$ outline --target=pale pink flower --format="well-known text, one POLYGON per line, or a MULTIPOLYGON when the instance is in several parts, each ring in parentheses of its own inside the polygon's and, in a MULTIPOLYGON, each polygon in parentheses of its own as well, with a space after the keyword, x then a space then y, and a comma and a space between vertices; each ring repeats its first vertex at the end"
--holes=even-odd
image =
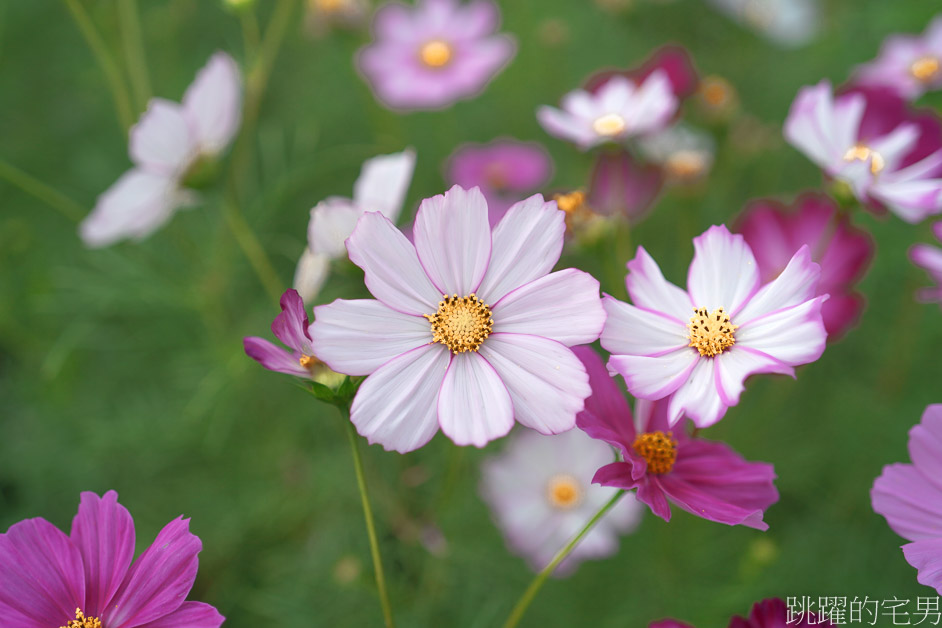
POLYGON ((538 121, 549 134, 574 143, 583 150, 608 142, 621 142, 631 137, 656 131, 664 127, 676 112, 678 104, 670 79, 664 70, 656 70, 641 82, 636 83, 622 76, 614 76, 591 93, 581 89, 567 93, 562 100, 562 110, 542 105, 537 112, 538 121))
POLYGON ((565 229, 564 213, 538 195, 515 204, 491 232, 485 198, 477 188, 467 191, 455 185, 449 192, 423 201, 415 218, 414 245, 381 213, 364 213, 346 244, 352 262, 364 269, 366 286, 377 300, 341 300, 315 308, 315 320, 309 331, 319 358, 337 372, 366 377, 351 407, 351 420, 367 440, 404 453, 426 444, 440 428, 457 444, 481 446, 509 432, 515 420, 546 435, 571 429, 590 391, 584 367, 568 347, 592 342, 601 330, 605 317, 598 294, 598 281, 576 268, 550 272, 560 257, 565 229))
MULTIPOLYGON (((925 270, 935 285, 931 287, 924 288, 917 292, 917 300, 926 303, 942 303, 942 249, 926 244, 916 244, 909 249, 909 258, 915 265, 925 270)), ((942 243, 942 222, 938 222, 933 225, 933 231, 937 239, 942 243)))
POLYGON ((714 226, 693 240, 696 253, 688 271, 687 292, 666 281, 656 263, 641 246, 628 268, 626 283, 633 306, 607 296, 602 300, 608 316, 601 338, 602 346, 613 354, 608 363, 609 369, 622 375, 632 396, 653 401, 671 395, 668 412, 671 426, 686 414, 700 428, 719 422, 729 407, 737 404, 747 376, 757 373, 776 373, 794 376, 794 366, 816 361, 825 349, 826 335, 820 309, 828 295, 815 296, 821 268, 811 261, 808 246, 801 246, 778 277, 763 287, 754 255, 742 236, 731 234, 725 226, 714 226))
POLYGON ((915 100, 927 91, 938 90, 942 85, 942 15, 932 20, 922 35, 891 35, 885 39, 876 59, 857 68, 852 80, 856 84, 890 88, 901 97, 910 100, 915 100))
POLYGON ((151 99, 147 110, 130 130, 129 154, 135 166, 98 198, 95 208, 80 225, 79 234, 88 247, 103 247, 125 238, 144 239, 170 219, 177 209, 195 203, 195 194, 184 187, 185 178, 201 161, 214 159, 228 146, 238 129, 241 119, 241 76, 238 66, 227 53, 216 52, 186 91, 181 104, 159 98, 151 99))
POLYGON ((820 32, 821 16, 819 0, 706 0, 714 7, 736 21, 765 37, 770 41, 781 46, 790 48, 802 46, 810 42, 820 32))

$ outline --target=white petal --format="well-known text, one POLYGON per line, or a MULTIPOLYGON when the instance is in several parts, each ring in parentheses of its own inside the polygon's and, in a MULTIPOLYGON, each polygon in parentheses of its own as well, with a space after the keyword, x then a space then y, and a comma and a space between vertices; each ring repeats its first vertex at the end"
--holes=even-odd
POLYGON ((172 215, 177 206, 176 183, 174 179, 136 169, 132 169, 121 176, 118 181, 99 197, 93 210, 81 223, 79 229, 82 240, 88 247, 103 247, 125 238, 143 239, 164 224, 172 215))
POLYGON ((366 161, 363 165, 360 175, 354 185, 353 202, 361 211, 379 211, 395 224, 401 212, 407 191, 413 175, 416 155, 414 151, 410 149, 399 153, 375 157, 366 161))
POLYGON ((305 247, 297 265, 293 281, 293 287, 299 294, 304 302, 310 303, 315 300, 329 273, 330 260, 327 256, 314 254, 309 247, 305 247))
POLYGON ((182 173, 195 157, 196 149, 195 140, 184 116, 182 108, 178 104, 162 99, 153 99, 148 103, 148 108, 137 123, 129 130, 129 150, 131 159, 138 165, 154 172, 169 176, 182 173))
POLYGON ((715 357, 715 375, 717 387, 722 402, 729 407, 738 404, 740 395, 744 388, 744 380, 750 375, 760 373, 776 373, 794 376, 793 368, 775 359, 768 355, 740 345, 736 345, 723 353, 715 357))
POLYGON ((671 397, 668 410, 670 425, 676 424, 683 415, 692 419, 697 427, 704 428, 714 424, 722 418, 728 408, 721 400, 715 379, 714 366, 714 359, 706 358, 697 361, 687 380, 671 397))
POLYGON ((219 153, 229 144, 237 131, 241 120, 241 75, 237 64, 228 54, 217 51, 200 71, 184 95, 182 102, 187 118, 192 126, 202 153, 212 155, 219 153))
POLYGON ((443 432, 458 445, 471 445, 482 447, 490 441, 506 435, 514 425, 513 410, 510 396, 496 371, 482 356, 475 352, 467 352, 454 355, 443 382, 438 402, 439 421, 443 432))
POLYGON ((815 297, 820 274, 820 266, 811 261, 810 252, 808 245, 803 245, 792 257, 785 269, 777 278, 763 287, 740 311, 734 324, 744 324, 749 321, 777 310, 797 305, 815 297))
POLYGON ((612 355, 608 364, 609 369, 623 376, 629 391, 635 398, 655 400, 661 399, 669 395, 686 382, 700 355, 696 350, 686 346, 655 357, 626 355, 612 355))
POLYGON ((537 118, 540 124, 546 132, 555 137, 573 142, 582 149, 586 149, 596 143, 603 141, 591 128, 591 121, 581 119, 553 107, 543 106, 537 110, 537 118))
POLYGON ((688 331, 684 323, 656 312, 641 309, 607 296, 601 302, 608 316, 601 336, 601 345, 610 353, 624 355, 655 356, 689 345, 688 331))
POLYGON ((657 70, 646 78, 633 96, 633 100, 630 104, 629 116, 628 120, 634 133, 647 133, 658 129, 664 126, 677 109, 677 101, 667 74, 662 70, 657 70))
POLYGON ((676 318, 685 325, 692 315, 694 307, 689 295, 679 287, 665 280, 657 264, 643 247, 639 247, 635 258, 627 263, 627 267, 629 271, 626 280, 627 289, 635 306, 660 312, 676 318))
POLYGON ((314 253, 333 259, 341 258, 346 256, 345 241, 353 232, 359 219, 363 212, 349 200, 337 197, 333 197, 320 202, 311 210, 308 231, 308 240, 309 246, 314 253))
POLYGON ((694 239, 695 255, 689 270, 688 281, 688 290, 695 307, 705 307, 709 313, 722 306, 730 316, 734 316, 743 304, 759 286, 759 276, 757 263, 749 246, 741 235, 730 233, 726 227, 721 225, 712 227, 703 234, 694 239))
POLYGON ((827 336, 821 317, 821 306, 828 296, 822 296, 787 309, 780 310, 743 324, 736 332, 736 343, 763 352, 790 366, 795 366, 815 361, 820 357, 824 350, 827 336))

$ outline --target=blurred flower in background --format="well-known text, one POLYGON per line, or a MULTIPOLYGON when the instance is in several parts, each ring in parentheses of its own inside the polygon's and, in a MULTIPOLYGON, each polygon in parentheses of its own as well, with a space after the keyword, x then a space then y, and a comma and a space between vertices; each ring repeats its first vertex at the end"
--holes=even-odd
MULTIPOLYGON (((794 608, 790 613, 785 601, 780 598, 768 598, 755 603, 752 608, 748 617, 737 615, 731 618, 728 628, 808 628, 812 626, 835 626, 831 621, 819 613, 794 608)), ((689 624, 683 623, 672 619, 667 619, 649 624, 649 628, 694 628, 689 624)), ((846 620, 846 606, 842 618, 846 620)))
POLYGON ((416 4, 387 3, 377 10, 373 19, 374 41, 357 53, 357 66, 380 102, 391 109, 402 110, 441 109, 461 100, 477 96, 510 61, 516 50, 516 40, 508 34, 495 34, 501 20, 497 5, 489 0, 477 0, 463 5, 455 0, 418 0, 416 4))
POLYGON ((939 89, 942 85, 942 17, 937 17, 928 25, 922 36, 904 35, 892 35, 885 40, 876 59, 858 67, 851 80, 856 84, 888 88, 904 99, 915 100, 925 92, 939 89))
POLYGON ((821 15, 818 0, 706 0, 714 7, 745 26, 766 37, 769 41, 785 47, 798 47, 806 44, 816 37, 820 28, 821 15))
POLYGON ((129 154, 136 166, 126 173, 99 198, 94 209, 79 227, 80 236, 88 247, 103 247, 125 238, 144 239, 169 220, 177 209, 196 203, 195 193, 185 187, 192 180, 200 178, 205 170, 211 169, 215 158, 227 147, 237 132, 241 118, 241 77, 237 64, 227 53, 216 52, 186 91, 181 104, 157 98, 151 100, 147 110, 130 130, 129 154))
MULTIPOLYGON (((942 249, 926 244, 916 244, 909 249, 909 257, 912 262, 927 272, 930 278, 936 285, 928 288, 924 288, 917 292, 917 300, 928 303, 934 302, 942 304, 942 249)), ((933 225, 933 231, 937 239, 942 243, 942 222, 938 222, 933 225)))
POLYGON ((333 28, 356 29, 365 25, 370 12, 370 5, 369 0, 306 0, 305 25, 308 32, 315 37, 322 37, 333 28))
POLYGON ((660 166, 667 181, 676 184, 689 185, 704 180, 713 165, 715 150, 715 142, 710 134, 682 123, 678 123, 639 140, 639 148, 641 153, 647 160, 660 166))
MULTIPOLYGON (((557 435, 543 435, 526 429, 512 434, 500 455, 486 459, 482 465, 481 495, 490 507, 494 519, 504 536, 511 551, 527 559, 532 570, 539 571, 546 567, 556 554, 615 494, 614 490, 590 485, 595 470, 613 460, 613 450, 604 443, 591 438, 579 430, 574 429, 557 435)), ((641 506, 629 495, 624 497, 597 524, 553 573, 560 576, 571 574, 582 560, 605 558, 618 550, 618 536, 633 531, 641 518, 641 506)), ((591 349, 580 347, 575 350, 577 354, 591 349)))

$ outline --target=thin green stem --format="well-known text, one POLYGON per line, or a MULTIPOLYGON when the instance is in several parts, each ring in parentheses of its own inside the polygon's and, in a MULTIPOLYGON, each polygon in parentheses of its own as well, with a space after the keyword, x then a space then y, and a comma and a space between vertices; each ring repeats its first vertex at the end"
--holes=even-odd
POLYGON ((121 35, 124 54, 127 61, 131 87, 135 97, 139 111, 143 111, 152 94, 151 87, 146 59, 137 0, 118 0, 118 9, 121 26, 121 35))
POLYGON ((578 544, 591 530, 600 519, 611 509, 627 491, 619 490, 588 522, 581 531, 572 538, 555 556, 552 560, 534 579, 518 601, 504 624, 504 628, 513 628, 517 626, 531 603, 548 577, 552 574, 555 569, 573 550, 578 544))
POLYGON ((227 199, 222 202, 223 213, 226 219, 227 223, 237 242, 267 292, 276 302, 280 299, 283 289, 282 284, 275 269, 268 256, 240 211, 234 201, 227 199))
POLYGON ((245 58, 248 64, 253 64, 257 57, 260 44, 260 32, 257 18, 254 11, 244 11, 241 15, 241 21, 244 45, 245 58))
POLYGON ((112 57, 104 41, 99 34, 91 20, 78 0, 63 0, 68 8, 71 14, 105 76, 114 100, 119 122, 122 132, 126 133, 133 123, 133 111, 129 95, 123 80, 118 66, 112 57))
POLYGON ((46 204, 73 222, 79 222, 84 216, 86 211, 80 204, 43 182, 0 159, 0 177, 23 191, 46 204))
POLYGON ((379 547, 376 535, 372 511, 370 504, 361 457, 359 451, 358 436, 353 425, 350 421, 349 412, 346 408, 340 408, 346 425, 352 453, 370 546, 377 588, 386 628, 394 628, 395 625, 388 596, 379 547))

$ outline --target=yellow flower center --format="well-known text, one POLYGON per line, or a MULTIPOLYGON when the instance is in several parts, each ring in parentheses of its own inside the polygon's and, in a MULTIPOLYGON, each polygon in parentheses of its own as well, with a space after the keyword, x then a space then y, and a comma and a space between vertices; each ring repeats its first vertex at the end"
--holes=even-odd
POLYGON ((871 172, 876 175, 885 168, 885 161, 881 154, 875 151, 863 144, 857 144, 847 150, 842 158, 849 163, 856 160, 865 161, 871 158, 871 172))
POLYGON ((582 501, 583 493, 582 487, 576 478, 568 474, 559 474, 552 477, 547 484, 547 498, 551 506, 560 510, 568 510, 575 507, 582 501))
POLYGON ((668 174, 676 179, 687 181, 698 179, 705 172, 707 161, 703 153, 699 151, 686 149, 675 151, 675 152, 668 157, 664 164, 668 174))
POLYGON ((477 351, 486 338, 490 335, 493 323, 490 308, 473 293, 463 297, 444 295, 435 315, 423 315, 430 323, 433 336, 432 342, 440 342, 456 354, 468 351, 477 351))
POLYGON ((734 332, 739 327, 730 323, 730 319, 722 306, 709 314, 704 307, 694 309, 694 314, 687 325, 689 342, 689 346, 697 349, 702 357, 713 357, 722 353, 727 350, 735 344, 734 332))
POLYGON ((733 91, 731 84, 725 79, 721 77, 712 75, 704 78, 701 82, 699 88, 699 94, 705 104, 714 109, 723 108, 732 101, 733 91))
POLYGON ((310 371, 314 371, 312 370, 321 363, 316 357, 305 354, 302 354, 299 360, 300 366, 310 371))
POLYGON ((617 135, 624 131, 626 127, 626 123, 623 117, 617 114, 611 113, 599 117, 595 119, 592 125, 594 131, 599 135, 608 137, 612 137, 617 135))
POLYGON ((938 58, 930 56, 925 56, 912 63, 910 67, 910 72, 914 78, 923 83, 927 83, 935 79, 939 73, 940 67, 940 62, 938 58))
POLYGON ((102 628, 102 625, 100 621, 97 617, 86 617, 83 613, 80 608, 76 608, 75 613, 76 618, 74 620, 70 620, 66 625, 59 628, 102 628))
POLYGON ((661 431, 643 433, 637 436, 632 446, 635 452, 646 460, 648 472, 656 474, 664 474, 671 471, 677 457, 677 440, 673 438, 671 430, 665 433, 661 431))
POLYGON ((421 47, 419 54, 421 61, 427 66, 433 68, 439 68, 445 66, 451 61, 453 54, 452 47, 447 43, 441 40, 430 40, 421 47))

